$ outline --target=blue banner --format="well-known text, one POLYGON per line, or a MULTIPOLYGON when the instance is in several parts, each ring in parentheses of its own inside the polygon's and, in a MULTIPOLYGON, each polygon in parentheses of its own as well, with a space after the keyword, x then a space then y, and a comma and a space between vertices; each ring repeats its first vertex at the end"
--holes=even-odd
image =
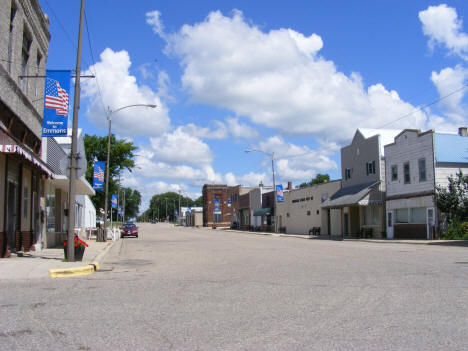
POLYGON ((121 206, 119 204, 118 209, 118 215, 122 215, 123 213, 121 206))
POLYGON ((284 202, 284 198, 283 187, 281 183, 280 185, 276 185, 276 190, 277 202, 284 202))
POLYGON ((47 70, 46 75, 44 93, 44 112, 42 128, 42 137, 50 137, 67 136, 67 135, 69 100, 70 87, 71 71, 47 70))
POLYGON ((103 161, 95 161, 94 163, 93 178, 93 189, 98 190, 104 190, 104 174, 105 162, 103 161))
POLYGON ((220 201, 217 197, 214 201, 214 210, 215 214, 216 212, 220 212, 220 201))
POLYGON ((117 194, 112 194, 111 200, 112 208, 117 208, 117 194))

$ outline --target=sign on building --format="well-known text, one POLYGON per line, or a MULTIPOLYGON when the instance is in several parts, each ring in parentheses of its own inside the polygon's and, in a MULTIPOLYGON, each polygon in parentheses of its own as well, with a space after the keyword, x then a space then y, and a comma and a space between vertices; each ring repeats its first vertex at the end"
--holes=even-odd
POLYGON ((55 70, 47 70, 46 74, 44 94, 44 112, 42 130, 42 137, 52 137, 67 136, 69 98, 71 71, 55 70))

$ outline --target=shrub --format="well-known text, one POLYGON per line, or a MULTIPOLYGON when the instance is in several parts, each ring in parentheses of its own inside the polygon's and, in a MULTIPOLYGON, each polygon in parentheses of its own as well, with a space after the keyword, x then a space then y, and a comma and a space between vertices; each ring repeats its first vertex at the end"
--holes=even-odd
POLYGON ((443 235, 443 239, 450 240, 468 240, 468 222, 464 222, 454 221, 449 225, 447 232, 443 235))

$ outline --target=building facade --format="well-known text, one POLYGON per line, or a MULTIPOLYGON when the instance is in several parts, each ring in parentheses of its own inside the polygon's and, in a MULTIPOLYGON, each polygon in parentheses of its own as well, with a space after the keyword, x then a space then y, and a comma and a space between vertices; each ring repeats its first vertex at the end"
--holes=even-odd
POLYGON ((342 188, 321 206, 330 209, 337 209, 341 211, 341 235, 345 237, 365 237, 384 238, 386 228, 384 219, 385 205, 385 172, 384 145, 391 143, 393 139, 400 131, 396 130, 358 129, 355 134, 351 144, 342 148, 341 153, 342 188))
POLYGON ((35 243, 41 238, 43 225, 45 218, 45 210, 41 205, 40 199, 43 195, 45 179, 52 177, 52 170, 41 160, 41 137, 43 106, 44 77, 50 37, 48 17, 42 12, 38 0, 0 0, 0 50, 3 60, 0 61, 0 257, 8 257, 11 252, 35 249, 35 243))
POLYGON ((461 170, 465 175, 468 171, 468 136, 466 128, 459 128, 459 134, 438 133, 431 130, 424 132, 412 129, 406 129, 394 138, 394 142, 385 146, 387 195, 386 202, 386 223, 387 239, 431 239, 438 235, 436 231, 439 221, 439 215, 435 198, 436 186, 447 187, 449 176, 454 176, 461 170))
POLYGON ((322 204, 341 188, 341 180, 334 181, 308 186, 301 189, 292 189, 284 191, 284 202, 278 202, 278 211, 277 211, 279 231, 289 234, 312 234, 329 235, 330 231, 330 227, 338 228, 340 225, 340 211, 332 209, 322 209, 322 204))
POLYGON ((233 187, 221 184, 205 184, 203 187, 203 226, 230 227, 232 220, 232 200, 233 187))

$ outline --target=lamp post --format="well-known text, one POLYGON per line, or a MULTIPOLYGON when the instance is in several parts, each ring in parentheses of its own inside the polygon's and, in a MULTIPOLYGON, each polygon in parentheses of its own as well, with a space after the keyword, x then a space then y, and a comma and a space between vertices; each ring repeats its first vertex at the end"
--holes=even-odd
POLYGON ((133 104, 131 105, 124 106, 115 110, 111 110, 108 106, 108 113, 107 117, 108 123, 108 136, 107 151, 106 174, 105 197, 105 206, 104 213, 105 211, 104 226, 104 230, 100 237, 98 241, 102 241, 103 242, 107 240, 107 218, 108 198, 109 176, 109 170, 110 150, 111 130, 112 114, 113 114, 127 108, 134 107, 139 107, 137 106, 145 107, 156 108, 156 104, 133 104))
POLYGON ((255 152, 263 153, 264 154, 270 157, 271 157, 272 169, 273 190, 274 200, 274 232, 277 233, 277 200, 276 185, 275 180, 274 159, 274 152, 270 153, 257 149, 253 149, 249 150, 245 150, 246 153, 255 152))

